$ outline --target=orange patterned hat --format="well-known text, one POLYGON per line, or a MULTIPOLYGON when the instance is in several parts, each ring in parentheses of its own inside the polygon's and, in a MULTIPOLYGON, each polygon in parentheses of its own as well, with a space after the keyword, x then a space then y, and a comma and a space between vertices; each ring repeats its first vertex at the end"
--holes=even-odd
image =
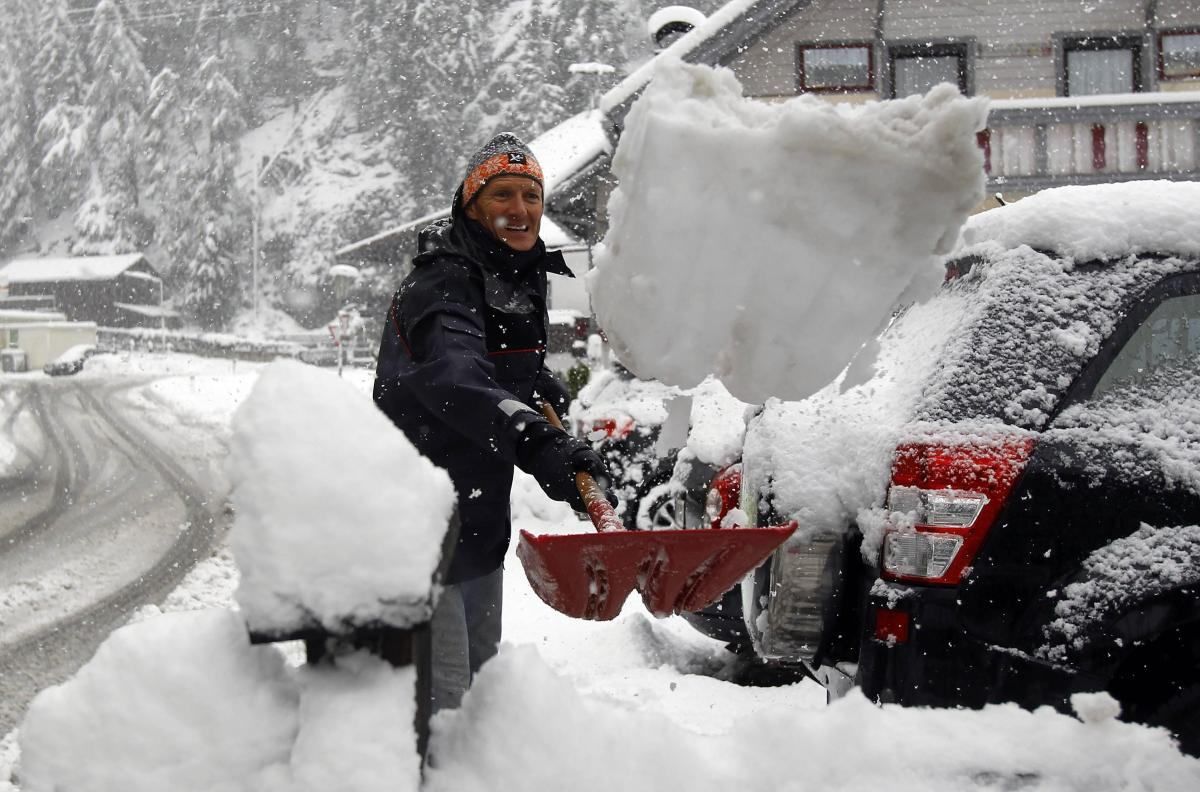
POLYGON ((498 175, 507 174, 525 176, 535 180, 544 187, 543 172, 532 152, 520 139, 510 133, 501 133, 492 139, 472 157, 463 184, 462 202, 465 207, 487 182, 498 175))

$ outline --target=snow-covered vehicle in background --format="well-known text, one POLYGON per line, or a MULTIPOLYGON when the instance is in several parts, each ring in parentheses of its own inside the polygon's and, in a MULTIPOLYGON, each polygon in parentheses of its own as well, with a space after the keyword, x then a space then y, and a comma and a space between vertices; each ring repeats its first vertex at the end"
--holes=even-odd
POLYGON ((78 373, 82 370, 87 359, 103 351, 94 344, 81 344, 70 347, 56 358, 43 366, 44 373, 51 376, 57 376, 72 375, 78 373))
POLYGON ((720 383, 710 379, 695 388, 684 389, 638 378, 617 362, 595 371, 572 405, 570 423, 575 436, 589 439, 606 461, 613 476, 612 488, 620 500, 619 514, 628 529, 696 527, 704 523, 704 500, 713 475, 738 456, 741 439, 740 420, 747 406, 730 395, 720 383))
POLYGON ((808 669, 836 695, 856 683, 872 699, 909 705, 978 707, 1004 701, 1068 710, 1074 692, 1107 690, 1121 703, 1123 718, 1170 727, 1186 752, 1200 755, 1200 228, 1200 185, 1156 182, 1065 188, 1045 192, 971 218, 938 294, 901 312, 881 338, 874 377, 856 385, 836 384, 802 402, 768 401, 747 424, 740 498, 713 496, 724 512, 740 506, 746 525, 799 521, 798 533, 717 607, 686 616, 697 628, 729 641, 768 666, 808 669))

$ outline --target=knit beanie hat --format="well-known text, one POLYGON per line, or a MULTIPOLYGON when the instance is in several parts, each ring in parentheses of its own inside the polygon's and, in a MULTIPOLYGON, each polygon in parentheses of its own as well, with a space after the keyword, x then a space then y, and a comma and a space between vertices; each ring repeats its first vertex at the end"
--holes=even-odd
POLYGON ((465 207, 486 183, 495 176, 506 174, 525 176, 533 179, 544 187, 542 169, 531 151, 521 140, 511 133, 500 133, 493 138, 471 157, 462 186, 462 205, 465 207))

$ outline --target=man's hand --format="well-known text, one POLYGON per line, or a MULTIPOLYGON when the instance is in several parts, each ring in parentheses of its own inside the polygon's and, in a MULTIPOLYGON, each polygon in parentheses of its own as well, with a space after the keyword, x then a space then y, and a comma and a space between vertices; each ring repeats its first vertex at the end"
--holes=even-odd
POLYGON ((576 511, 587 511, 575 482, 575 473, 582 471, 592 474, 611 503, 615 497, 606 491, 612 479, 603 460, 589 445, 542 420, 535 420, 527 424, 518 447, 518 457, 521 468, 535 477, 542 489, 553 499, 568 502, 576 511))

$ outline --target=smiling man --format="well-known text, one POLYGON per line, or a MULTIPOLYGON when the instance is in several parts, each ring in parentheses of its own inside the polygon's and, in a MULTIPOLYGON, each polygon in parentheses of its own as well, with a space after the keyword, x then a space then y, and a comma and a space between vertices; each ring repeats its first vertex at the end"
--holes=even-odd
POLYGON ((550 425, 535 406, 544 400, 562 414, 567 406, 567 390, 544 366, 547 336, 547 273, 571 276, 560 253, 547 251, 539 236, 543 209, 543 173, 534 155, 517 137, 507 133, 496 136, 474 155, 453 200, 450 219, 423 230, 414 267, 393 298, 382 337, 374 389, 374 400, 425 456, 450 473, 458 495, 458 537, 432 624, 433 708, 455 707, 482 663, 495 654, 500 640, 502 565, 511 534, 509 501, 514 465, 533 475, 550 496, 584 510, 573 477, 581 469, 607 480, 605 464, 589 445, 550 425))

